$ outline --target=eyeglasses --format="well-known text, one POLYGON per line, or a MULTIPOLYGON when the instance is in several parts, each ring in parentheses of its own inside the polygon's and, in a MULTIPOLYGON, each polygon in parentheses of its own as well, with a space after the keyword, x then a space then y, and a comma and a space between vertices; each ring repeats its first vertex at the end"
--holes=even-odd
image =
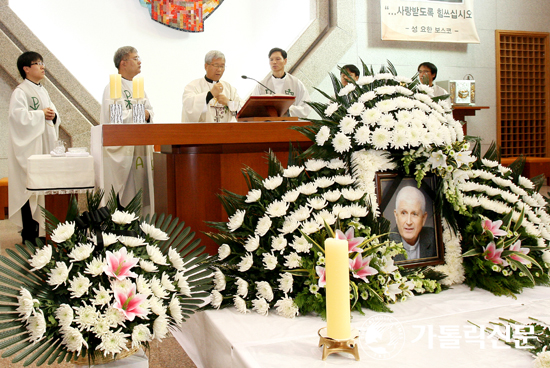
POLYGON ((123 60, 126 61, 131 60, 135 60, 136 62, 140 62, 141 60, 142 59, 138 56, 135 57, 126 59, 123 60))
POLYGON ((46 64, 42 61, 38 62, 34 62, 29 65, 33 66, 31 65, 45 66, 46 64))
POLYGON ((211 66, 217 69, 225 69, 225 65, 212 64, 208 64, 211 66))

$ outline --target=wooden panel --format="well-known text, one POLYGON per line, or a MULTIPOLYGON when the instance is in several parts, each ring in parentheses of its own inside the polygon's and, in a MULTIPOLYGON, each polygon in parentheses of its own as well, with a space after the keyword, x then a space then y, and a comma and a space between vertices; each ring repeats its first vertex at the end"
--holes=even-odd
POLYGON ((549 42, 549 33, 508 31, 496 30, 497 109, 497 139, 501 149, 502 157, 510 157, 522 155, 532 157, 549 157, 548 137, 550 77, 548 71, 550 65, 549 42))

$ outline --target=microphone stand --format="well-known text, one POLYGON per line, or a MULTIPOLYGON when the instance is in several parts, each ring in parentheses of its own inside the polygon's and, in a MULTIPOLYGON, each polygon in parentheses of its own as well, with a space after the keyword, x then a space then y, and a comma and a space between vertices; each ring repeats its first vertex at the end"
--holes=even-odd
POLYGON ((240 76, 244 79, 250 79, 256 82, 274 95, 276 94, 275 92, 260 82, 253 78, 249 77, 245 75, 240 76))

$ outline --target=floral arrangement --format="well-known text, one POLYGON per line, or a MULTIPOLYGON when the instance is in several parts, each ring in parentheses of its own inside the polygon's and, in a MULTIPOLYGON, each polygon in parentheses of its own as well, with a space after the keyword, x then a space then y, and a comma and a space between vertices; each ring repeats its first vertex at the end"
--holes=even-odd
POLYGON ((290 317, 311 311, 324 314, 323 271, 323 241, 328 235, 324 222, 346 236, 350 245, 350 294, 353 309, 387 310, 384 305, 411 296, 413 292, 437 292, 445 285, 466 282, 472 287, 483 287, 497 294, 514 295, 524 287, 548 283, 548 265, 541 257, 548 257, 548 216, 542 198, 537 192, 541 181, 520 177, 521 165, 516 163, 508 169, 493 161, 498 152, 494 147, 481 159, 479 143, 472 146, 473 138, 465 139, 461 124, 454 120, 447 96, 433 97, 433 90, 416 79, 398 76, 390 62, 377 73, 363 63, 364 76, 344 87, 336 76, 331 75, 334 91, 333 97, 319 90, 330 102, 326 103, 309 103, 321 118, 312 120, 309 126, 295 128, 315 143, 299 156, 291 150, 286 170, 274 157, 270 157, 267 179, 248 169, 244 171, 250 192, 245 197, 225 191, 222 200, 229 217, 229 222, 211 224, 219 231, 209 235, 220 245, 211 304, 216 308, 233 305, 243 313, 253 310, 265 315, 272 306, 281 314, 290 317), (445 263, 432 269, 420 269, 408 274, 393 264, 392 257, 403 252, 402 245, 389 242, 387 221, 379 215, 375 174, 388 170, 416 178, 419 187, 425 175, 432 174, 437 177, 435 208, 442 213, 445 263), (488 219, 508 235, 502 236, 484 230, 481 223, 488 219), (504 258, 502 264, 493 253, 501 250, 504 258))
POLYGON ((381 311, 389 311, 387 304, 403 301, 417 293, 440 292, 441 286, 437 281, 441 276, 433 272, 412 271, 402 276, 403 268, 394 265, 393 256, 405 252, 401 244, 379 239, 389 231, 389 224, 385 219, 376 220, 369 208, 367 191, 357 186, 357 179, 346 173, 346 166, 340 158, 327 161, 316 159, 307 160, 304 164, 291 164, 286 170, 272 154, 269 158, 270 176, 264 180, 250 168, 245 171, 250 190, 246 197, 227 192, 221 199, 230 216, 228 223, 213 223, 219 232, 208 235, 220 245, 214 276, 214 289, 211 296, 211 305, 216 308, 233 305, 242 313, 254 311, 265 316, 273 306, 278 314, 291 318, 301 313, 315 312, 325 317, 324 240, 334 235, 331 226, 337 228, 334 232, 338 237, 349 240, 350 294, 352 309, 360 311, 365 308, 381 311))
POLYGON ((153 340, 162 340, 168 333, 170 328, 178 328, 184 320, 197 309, 211 287, 211 280, 207 254, 200 254, 205 247, 198 247, 199 240, 192 241, 193 236, 177 219, 161 216, 139 218, 141 195, 136 196, 125 209, 120 206, 114 194, 106 207, 99 208, 103 193, 88 194, 88 212, 79 215, 74 197, 65 222, 61 223, 46 211, 47 230, 52 242, 44 244, 37 238, 37 247, 30 243, 16 246, 17 252, 8 250, 9 257, 0 257, 4 267, 0 268, 1 298, 2 317, 13 321, 2 325, 2 338, 11 337, 0 342, 0 348, 11 346, 2 356, 9 356, 18 353, 12 360, 16 362, 26 358, 25 365, 49 363, 86 357, 90 363, 101 356, 114 357, 130 349, 148 345, 153 340))

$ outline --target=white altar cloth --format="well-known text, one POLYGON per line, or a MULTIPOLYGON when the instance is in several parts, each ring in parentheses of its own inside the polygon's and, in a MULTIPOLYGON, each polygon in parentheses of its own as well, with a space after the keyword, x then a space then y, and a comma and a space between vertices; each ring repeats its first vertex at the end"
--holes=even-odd
POLYGON ((534 358, 526 351, 511 348, 475 328, 468 321, 487 326, 499 317, 510 318, 528 323, 527 317, 534 317, 550 323, 550 287, 527 289, 515 299, 508 297, 497 297, 484 290, 478 289, 471 291, 464 285, 458 285, 442 293, 417 296, 390 306, 394 313, 377 313, 367 310, 363 316, 356 312, 352 312, 352 327, 364 332, 373 316, 394 317, 404 334, 395 338, 402 341, 402 349, 374 358, 374 351, 368 347, 377 347, 360 339, 359 343, 360 361, 356 362, 351 354, 332 354, 325 361, 321 361, 322 349, 318 347, 318 330, 327 324, 319 317, 311 315, 288 319, 277 315, 272 310, 267 318, 254 312, 243 315, 232 308, 220 310, 209 310, 197 313, 184 323, 181 330, 172 333, 198 368, 272 368, 288 367, 307 368, 340 366, 367 367, 482 367, 486 368, 531 367, 534 358))
POLYGON ((94 168, 94 160, 92 156, 84 157, 53 157, 49 154, 31 155, 27 161, 27 190, 31 191, 38 194, 67 194, 85 192, 89 189, 94 189, 95 185, 94 168))

